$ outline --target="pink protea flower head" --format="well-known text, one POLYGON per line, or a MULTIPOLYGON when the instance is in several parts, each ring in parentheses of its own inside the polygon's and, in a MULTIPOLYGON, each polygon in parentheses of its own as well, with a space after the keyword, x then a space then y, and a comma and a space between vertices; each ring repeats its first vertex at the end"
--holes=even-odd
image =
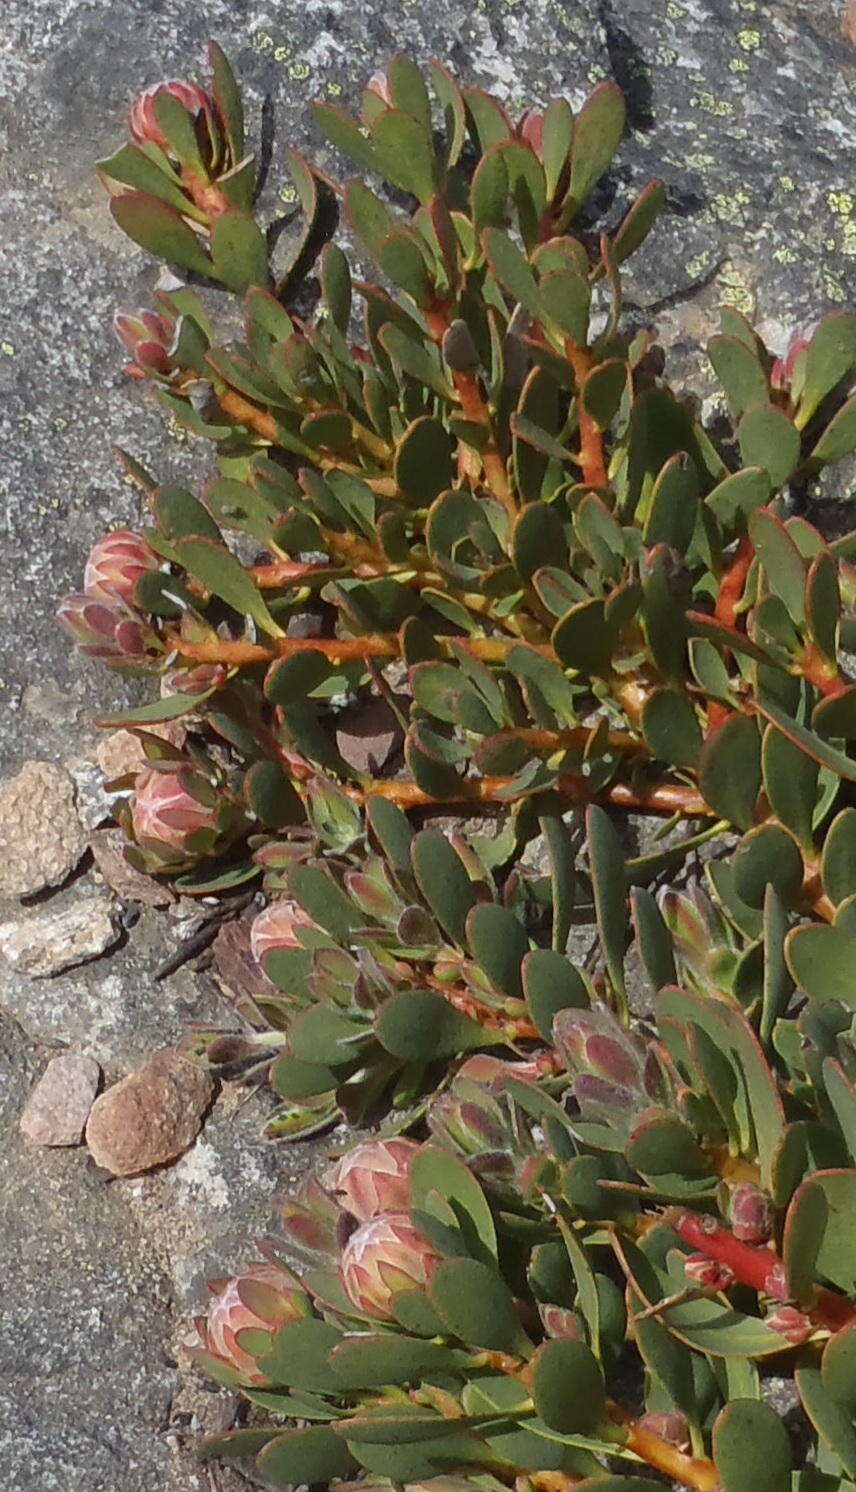
POLYGON ((396 1293, 425 1286, 439 1257, 413 1224, 407 1212, 389 1212, 380 1214, 362 1225, 349 1237, 342 1254, 339 1269, 341 1283, 350 1301, 358 1311, 381 1320, 392 1320, 392 1299, 396 1293))
POLYGON ((368 1140, 354 1147, 338 1160, 327 1174, 324 1183, 342 1207, 363 1223, 384 1212, 404 1211, 409 1205, 409 1167, 420 1148, 416 1142, 405 1138, 396 1137, 389 1140, 368 1140))
POLYGON ((155 110, 156 101, 163 96, 170 96, 178 102, 192 118, 199 132, 200 122, 210 137, 216 128, 217 110, 215 101, 204 89, 188 80, 166 80, 150 86, 141 92, 133 102, 128 119, 129 130, 132 137, 139 144, 154 144, 170 155, 170 146, 158 123, 155 110))
POLYGON ((219 804, 203 800, 196 792, 203 792, 208 799, 202 779, 182 762, 169 762, 146 768, 137 776, 130 802, 131 821, 135 837, 144 844, 150 842, 181 854, 188 850, 191 837, 200 830, 216 831, 220 825, 219 804))
POLYGON ((257 915, 252 924, 250 932, 251 952, 261 968, 266 954, 277 949, 290 949, 302 946, 295 932, 296 927, 310 927, 315 925, 306 912, 295 902, 289 899, 280 899, 272 902, 257 915))
POLYGON ((176 365, 170 353, 175 333, 175 323, 172 318, 145 309, 138 311, 120 311, 114 316, 113 327, 118 339, 133 359, 123 369, 129 376, 139 379, 156 377, 167 378, 175 371, 176 365))
POLYGON ((84 590, 88 595, 111 603, 114 598, 118 598, 129 606, 134 606, 134 587, 141 574, 159 568, 160 559, 141 536, 128 529, 115 529, 94 544, 87 560, 84 575, 84 590))
POLYGON ((751 1243, 764 1243, 771 1237, 774 1223, 774 1213, 771 1199, 766 1193, 752 1183, 740 1183, 731 1192, 729 1200, 729 1220, 735 1237, 741 1241, 751 1243))
POLYGON ((240 1344, 240 1333, 246 1329, 267 1331, 310 1314, 309 1301, 295 1277, 275 1265, 259 1263, 251 1266, 246 1273, 213 1283, 214 1298, 207 1317, 199 1318, 196 1323, 202 1349, 226 1366, 236 1371, 245 1383, 258 1385, 266 1381, 255 1360, 240 1344))
POLYGON ((133 610, 118 598, 82 593, 66 597, 57 608, 57 620, 81 651, 113 667, 141 667, 152 661, 158 640, 138 612, 133 610))

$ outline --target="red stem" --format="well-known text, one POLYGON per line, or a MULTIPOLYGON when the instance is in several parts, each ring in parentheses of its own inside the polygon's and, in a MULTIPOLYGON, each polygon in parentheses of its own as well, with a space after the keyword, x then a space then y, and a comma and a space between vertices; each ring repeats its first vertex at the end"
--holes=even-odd
MULTIPOLYGON (((678 1212, 669 1216, 668 1221, 678 1237, 709 1258, 730 1268, 739 1282, 781 1302, 791 1301, 793 1297, 788 1284, 786 1267, 779 1255, 771 1247, 748 1244, 736 1239, 730 1230, 715 1223, 710 1217, 687 1212, 678 1212)), ((808 1302, 797 1302, 816 1326, 834 1332, 846 1325, 856 1323, 856 1306, 844 1297, 818 1285, 808 1302)))

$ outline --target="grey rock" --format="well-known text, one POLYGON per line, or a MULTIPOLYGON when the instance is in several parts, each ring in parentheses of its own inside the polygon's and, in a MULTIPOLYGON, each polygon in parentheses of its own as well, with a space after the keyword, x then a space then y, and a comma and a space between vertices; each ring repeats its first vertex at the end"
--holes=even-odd
POLYGON ((34 978, 45 978, 81 964, 102 954, 119 938, 119 931, 111 905, 106 898, 87 898, 79 901, 60 911, 42 911, 0 924, 0 953, 18 971, 34 978))
POLYGON ((30 1095, 21 1116, 20 1130, 28 1139, 41 1146, 72 1146, 80 1143, 85 1125, 99 1086, 101 1071, 98 1063, 92 1058, 74 1053, 64 1053, 52 1059, 30 1095))
POLYGON ((166 1049, 155 1054, 144 1066, 107 1090, 93 1105, 86 1128, 86 1141, 95 1163, 117 1176, 134 1175, 175 1159, 191 1145, 199 1131, 203 1115, 213 1096, 214 1084, 208 1072, 190 1062, 173 1049, 166 1049))
POLYGON ((27 761, 17 775, 0 786, 0 896, 25 896, 62 883, 76 866, 86 847, 86 834, 76 811, 74 784, 68 773, 50 762, 27 761))

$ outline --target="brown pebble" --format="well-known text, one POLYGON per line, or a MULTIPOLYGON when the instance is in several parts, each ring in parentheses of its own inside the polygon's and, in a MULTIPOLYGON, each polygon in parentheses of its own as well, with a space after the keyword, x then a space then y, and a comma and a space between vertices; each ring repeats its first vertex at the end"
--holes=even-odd
POLYGON ((19 1122, 22 1133, 34 1143, 44 1146, 72 1146, 80 1143, 85 1125, 98 1089, 101 1073, 99 1065, 93 1058, 73 1053, 63 1053, 52 1059, 29 1096, 19 1122))
POLYGON ((118 1177, 135 1175, 175 1159, 187 1149, 198 1134, 204 1113, 213 1096, 214 1084, 209 1073, 170 1048, 158 1052, 142 1067, 110 1088, 95 1101, 86 1128, 86 1141, 95 1163, 118 1177))

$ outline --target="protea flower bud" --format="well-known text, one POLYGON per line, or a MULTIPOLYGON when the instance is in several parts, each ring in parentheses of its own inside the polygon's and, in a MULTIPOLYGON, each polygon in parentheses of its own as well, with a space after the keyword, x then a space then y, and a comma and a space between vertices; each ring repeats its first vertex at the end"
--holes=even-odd
POLYGON ((170 353, 175 333, 175 323, 171 318, 146 309, 136 312, 120 311, 114 316, 113 327, 117 337, 131 356, 131 360, 123 369, 127 375, 136 379, 156 378, 168 379, 178 368, 170 353))
POLYGON ((521 117, 516 128, 516 134, 523 143, 527 144, 537 157, 541 160, 542 150, 543 122, 543 112, 536 109, 527 109, 521 117))
POLYGON ((374 94, 378 97, 389 107, 393 107, 393 101, 388 78, 384 69, 378 69, 373 73, 366 86, 366 91, 374 94))
POLYGON ((688 1281, 706 1291, 717 1292, 727 1289, 736 1282, 736 1275, 729 1267, 700 1253, 694 1253, 685 1257, 683 1262, 685 1275, 688 1281))
POLYGON ((774 1216, 772 1202, 768 1195, 753 1183, 741 1183, 731 1191, 729 1199, 729 1220, 735 1237, 741 1241, 751 1243, 763 1243, 769 1240, 773 1232, 774 1216))
POLYGON ((770 371, 770 381, 773 389, 780 392, 796 392, 793 387, 798 369, 797 365, 799 357, 807 350, 815 329, 811 327, 805 330, 797 330, 792 333, 783 357, 775 360, 770 371))
POLYGON ((209 782, 182 762, 166 762, 145 769, 137 776, 130 802, 131 823, 135 837, 144 847, 149 844, 158 849, 167 849, 182 855, 190 850, 193 836, 206 830, 213 840, 221 826, 221 809, 209 782))
POLYGON ((782 1336, 793 1346, 800 1346, 813 1335, 816 1328, 808 1316, 792 1305, 785 1304, 778 1307, 764 1317, 765 1325, 782 1336))
POLYGON ((196 695, 211 692, 222 687, 228 676, 228 671, 222 664, 201 664, 194 667, 173 667, 165 671, 161 678, 161 697, 178 694, 196 695))
POLYGON ((647 1412, 636 1421, 636 1428, 647 1432, 666 1442, 675 1446, 682 1450, 687 1450, 690 1445, 689 1425, 684 1415, 680 1411, 647 1412))
POLYGON ((632 1092, 644 1092, 644 1055, 611 1013, 604 1010, 582 1010, 571 1009, 558 1012, 554 1022, 554 1041, 571 1074, 583 1073, 596 1075, 609 1083, 632 1092))
POLYGON ((226 1366, 238 1372, 245 1383, 258 1385, 266 1381, 255 1360, 240 1344, 240 1333, 246 1329, 270 1330, 310 1314, 310 1305, 307 1296, 293 1275, 271 1264, 252 1265, 244 1274, 211 1284, 215 1295, 207 1317, 199 1318, 196 1324, 203 1350, 226 1366))
POLYGON ((250 932, 251 951, 260 968, 264 966, 264 958, 270 952, 277 949, 293 949, 301 946, 295 930, 298 926, 310 927, 315 925, 306 912, 294 901, 287 899, 280 899, 272 902, 257 915, 252 924, 250 932))
POLYGON ((133 608, 135 584, 142 574, 159 568, 161 561, 149 544, 139 535, 128 529, 117 529, 108 533, 93 546, 87 559, 84 575, 84 589, 86 594, 109 603, 117 598, 133 608))
POLYGON ((555 1338, 566 1338, 585 1342, 587 1340, 585 1327, 581 1316, 573 1309, 549 1303, 541 1303, 538 1308, 541 1321, 547 1336, 555 1338))
POLYGON ((391 1212, 381 1214, 360 1226, 348 1239, 342 1254, 339 1270, 341 1283, 349 1299, 358 1311, 378 1319, 392 1319, 392 1298, 399 1292, 425 1286, 439 1257, 414 1226, 407 1212, 391 1212))
POLYGON ((212 153, 212 147, 221 145, 221 134, 216 103, 212 96, 190 80, 165 80, 148 87, 134 100, 128 118, 129 133, 138 144, 153 144, 175 159, 173 148, 165 136, 157 120, 156 105, 159 98, 171 96, 191 116, 197 136, 209 147, 208 153, 212 153))
POLYGON ((57 609, 57 619, 80 650, 112 667, 139 668, 148 665, 160 650, 157 637, 139 614, 117 599, 103 599, 86 593, 67 596, 57 609))
POLYGON ((387 1140, 370 1140, 356 1146, 345 1154, 327 1173, 325 1184, 340 1205, 362 1224, 382 1213, 404 1211, 409 1205, 409 1167, 420 1147, 416 1142, 398 1137, 387 1140))

